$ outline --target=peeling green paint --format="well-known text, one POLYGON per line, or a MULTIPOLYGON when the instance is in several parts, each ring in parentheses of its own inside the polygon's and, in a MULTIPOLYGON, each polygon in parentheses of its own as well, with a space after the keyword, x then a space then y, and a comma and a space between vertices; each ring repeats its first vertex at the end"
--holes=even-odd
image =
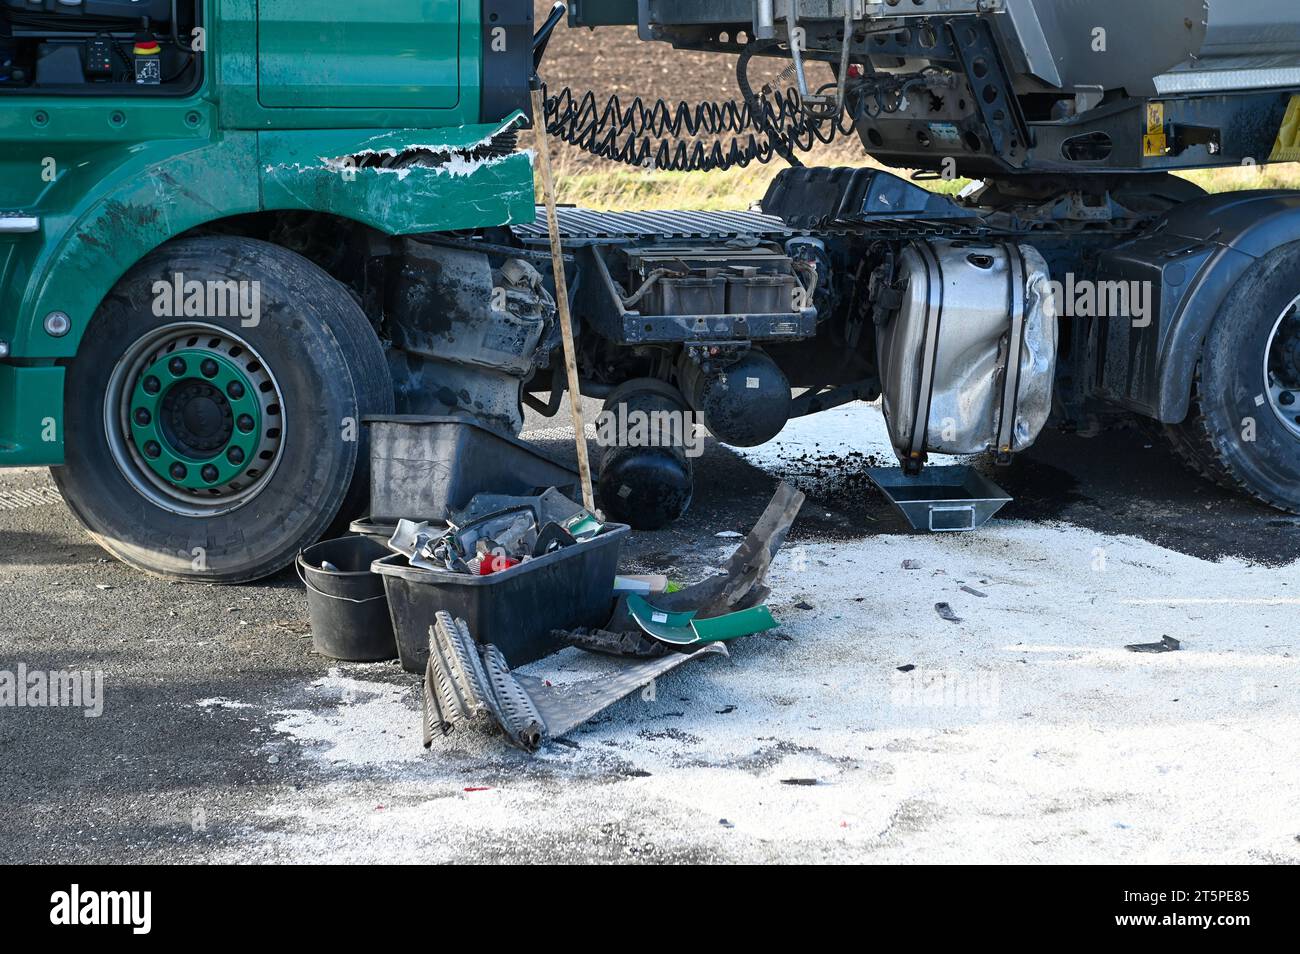
POLYGON ((263 208, 324 211, 361 222, 388 233, 398 235, 493 226, 532 221, 535 207, 531 162, 528 154, 481 155, 495 137, 517 124, 518 116, 501 123, 434 130, 364 131, 285 131, 259 134, 263 208))

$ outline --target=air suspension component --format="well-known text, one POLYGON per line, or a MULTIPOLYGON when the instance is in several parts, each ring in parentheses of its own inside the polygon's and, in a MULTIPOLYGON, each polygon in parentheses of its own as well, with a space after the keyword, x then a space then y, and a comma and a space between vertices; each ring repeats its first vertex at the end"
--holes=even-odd
POLYGON ((771 440, 779 434, 792 415, 792 396, 788 379, 773 359, 762 350, 750 349, 730 364, 702 366, 685 352, 677 368, 682 389, 691 407, 699 414, 710 433, 722 443, 739 447, 758 446, 771 440))
POLYGON ((1050 410, 1056 358, 1056 328, 1047 263, 1032 246, 970 242, 912 243, 901 256, 896 287, 902 294, 902 305, 878 330, 878 349, 882 370, 884 409, 895 451, 909 473, 919 472, 929 452, 962 455, 994 450, 1001 460, 1032 445, 1046 422, 1050 410))
POLYGON ((693 498, 693 469, 688 449, 693 443, 688 429, 693 427, 685 400, 676 389, 654 378, 628 381, 609 395, 597 425, 599 474, 596 494, 607 517, 640 530, 658 530, 685 514, 693 498))

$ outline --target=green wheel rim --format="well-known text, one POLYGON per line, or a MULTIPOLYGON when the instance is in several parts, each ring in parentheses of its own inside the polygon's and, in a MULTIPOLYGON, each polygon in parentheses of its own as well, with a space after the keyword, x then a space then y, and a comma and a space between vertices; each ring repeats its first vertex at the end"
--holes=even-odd
POLYGON ((188 516, 212 516, 244 505, 265 487, 282 457, 286 421, 282 395, 272 370, 246 340, 219 326, 197 323, 179 323, 156 329, 130 345, 111 373, 103 409, 109 448, 121 472, 141 495, 163 508, 188 516))
POLYGON ((254 385, 238 366, 224 355, 200 348, 176 350, 155 360, 140 376, 131 399, 131 431, 136 447, 142 449, 149 468, 163 480, 186 490, 204 490, 232 482, 254 467, 263 426, 261 409, 254 385))

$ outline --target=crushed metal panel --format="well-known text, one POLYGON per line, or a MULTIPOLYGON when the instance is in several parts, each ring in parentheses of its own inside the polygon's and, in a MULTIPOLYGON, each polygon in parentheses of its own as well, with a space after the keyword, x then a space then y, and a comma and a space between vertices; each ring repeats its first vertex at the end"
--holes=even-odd
POLYGON ((640 661, 631 661, 568 649, 529 666, 515 674, 518 681, 528 692, 545 722, 549 738, 559 738, 588 721, 620 700, 692 660, 711 655, 728 656, 724 644, 712 643, 690 654, 673 652, 661 657, 640 661), (586 677, 575 680, 574 675, 586 677))
POLYGON ((899 460, 918 461, 926 452, 953 455, 979 454, 991 449, 1006 454, 1030 448, 1045 425, 1050 414, 1056 362, 1057 324, 1049 267, 1033 247, 975 243, 936 242, 909 246, 902 257, 903 307, 876 332, 883 376, 883 409, 899 460), (1009 337, 1015 326, 1010 295, 1017 295, 1024 302, 1011 426, 1003 427, 1009 337), (1015 248, 1023 262, 1023 271, 1015 267, 1015 248), (1005 447, 1000 439, 1003 432, 1010 437, 1005 447))
POLYGON ((520 118, 518 114, 499 124, 474 125, 441 130, 357 131, 291 130, 258 133, 263 208, 324 211, 358 221, 390 234, 405 235, 532 222, 535 214, 532 165, 529 155, 495 143, 508 141, 520 118))
POLYGON ((711 644, 694 653, 671 653, 649 660, 620 659, 570 648, 513 672, 495 645, 478 646, 465 623, 441 611, 430 631, 430 656, 423 687, 424 747, 431 747, 435 739, 466 729, 489 732, 501 729, 511 744, 533 753, 546 740, 561 737, 615 703, 696 657, 728 654, 722 644, 711 644))

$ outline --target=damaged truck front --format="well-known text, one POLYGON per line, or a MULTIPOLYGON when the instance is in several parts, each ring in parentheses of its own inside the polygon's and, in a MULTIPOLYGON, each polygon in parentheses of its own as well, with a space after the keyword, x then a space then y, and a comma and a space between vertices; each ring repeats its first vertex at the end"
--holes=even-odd
POLYGON ((431 257, 423 237, 466 235, 534 218, 532 166, 515 144, 531 72, 531 7, 521 3, 395 0, 374 11, 336 0, 201 0, 108 2, 86 6, 0 2, 0 464, 50 466, 66 501, 103 547, 142 570, 177 578, 235 583, 277 571, 332 525, 360 515, 367 475, 365 415, 395 411, 468 410, 506 429, 519 428, 519 384, 548 359, 554 306, 526 252, 497 261, 451 248, 431 257), (442 312, 443 296, 457 304, 452 318, 442 312))

